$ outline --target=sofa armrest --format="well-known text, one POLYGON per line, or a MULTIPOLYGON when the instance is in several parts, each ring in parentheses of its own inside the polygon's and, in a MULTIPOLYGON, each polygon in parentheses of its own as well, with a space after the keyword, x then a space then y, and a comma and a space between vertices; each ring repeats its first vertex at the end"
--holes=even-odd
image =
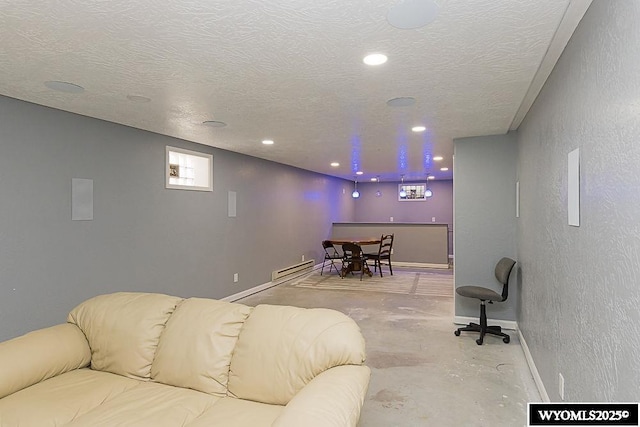
POLYGON ((70 324, 62 324, 55 326, 35 331, 19 337, 0 343, 0 398, 4 397, 44 380, 61 374, 65 372, 87 366, 91 359, 91 351, 85 336, 77 326, 70 324))
POLYGON ((272 425, 274 427, 297 427, 301 426, 310 427, 355 427, 359 419, 361 410, 368 387, 370 376, 370 370, 367 366, 347 365, 330 368, 318 375, 295 395, 272 425))

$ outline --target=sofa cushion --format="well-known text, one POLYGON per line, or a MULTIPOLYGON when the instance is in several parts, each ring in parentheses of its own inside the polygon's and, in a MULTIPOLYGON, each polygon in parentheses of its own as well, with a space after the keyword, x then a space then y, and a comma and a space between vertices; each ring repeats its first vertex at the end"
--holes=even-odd
POLYGON ((252 309, 248 306, 209 299, 191 298, 180 303, 168 321, 161 337, 151 371, 153 381, 180 387, 188 388, 220 396, 226 396, 229 367, 233 351, 243 324, 252 309))
POLYGON ((149 382, 139 382, 136 386, 124 392, 74 420, 64 427, 102 427, 125 426, 148 427, 167 427, 186 426, 213 405, 218 398, 198 391, 149 382))
POLYGON ((364 340, 357 325, 351 318, 337 311, 325 309, 306 309, 284 306, 260 305, 254 309, 244 325, 235 348, 231 363, 228 388, 230 395, 263 403, 286 405, 295 394, 318 374, 335 366, 348 364, 361 365, 365 359, 365 349, 364 340))
POLYGON ((88 366, 91 354, 86 338, 77 326, 69 324, 62 324, 32 332, 17 338, 0 343, 0 398, 47 379, 68 371, 88 366))
POLYGON ((66 424, 106 402, 123 392, 136 386, 140 382, 118 375, 86 369, 80 369, 65 373, 34 385, 4 398, 0 400, 0 427, 26 427, 61 426, 66 424))
POLYGON ((120 292, 112 294, 97 296, 82 303, 70 312, 67 321, 76 324, 85 333, 91 349, 91 369, 114 373, 137 379, 150 379, 151 367, 160 336, 169 317, 182 298, 158 294, 120 292))
MULTIPOLYGON (((186 426, 189 427, 209 427, 213 426, 236 427, 270 427, 282 412, 285 407, 278 405, 272 405, 238 399, 230 397, 226 397, 219 400, 203 414, 186 426)), ((300 424, 296 427, 304 427, 304 424, 300 424)))

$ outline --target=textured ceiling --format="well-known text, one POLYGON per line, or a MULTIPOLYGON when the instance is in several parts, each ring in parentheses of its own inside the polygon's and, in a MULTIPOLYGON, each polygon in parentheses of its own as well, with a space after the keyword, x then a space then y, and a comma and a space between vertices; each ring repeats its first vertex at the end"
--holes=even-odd
POLYGON ((377 175, 389 180, 420 178, 431 172, 439 178, 451 178, 451 172, 439 172, 440 166, 452 167, 452 138, 507 133, 569 4, 569 0, 436 0, 440 7, 437 19, 423 28, 408 30, 395 29, 385 21, 388 10, 403 1, 359 0, 280 0, 198 0, 26 1, 16 0, 0 2, 0 94, 76 113, 280 162, 309 170, 352 179, 356 168, 365 171, 364 180, 377 175), (43 83, 52 80, 71 82, 86 88, 83 93, 69 94, 48 89, 43 83), (376 68, 364 65, 361 59, 370 52, 384 52, 390 60, 376 68), (397 97, 414 97, 417 103, 409 107, 388 107, 385 101, 397 97), (201 124, 208 119, 226 122, 226 127, 214 128, 201 124), (413 134, 409 127, 423 123, 428 129, 424 134, 413 134), (131 102, 129 94, 151 98, 147 103, 131 102), (266 138, 275 140, 274 146, 263 146, 260 141, 266 138), (338 169, 328 166, 332 160, 342 163, 338 169), (445 156, 442 162, 432 162, 432 156, 445 156))

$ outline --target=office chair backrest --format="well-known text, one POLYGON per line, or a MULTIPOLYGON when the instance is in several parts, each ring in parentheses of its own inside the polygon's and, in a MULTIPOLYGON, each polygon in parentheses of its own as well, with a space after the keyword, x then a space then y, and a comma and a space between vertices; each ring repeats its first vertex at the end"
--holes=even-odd
POLYGON ((502 295, 503 301, 507 299, 508 295, 508 285, 510 274, 516 262, 508 257, 503 257, 497 264, 495 268, 495 276, 498 281, 503 284, 503 288, 502 295))

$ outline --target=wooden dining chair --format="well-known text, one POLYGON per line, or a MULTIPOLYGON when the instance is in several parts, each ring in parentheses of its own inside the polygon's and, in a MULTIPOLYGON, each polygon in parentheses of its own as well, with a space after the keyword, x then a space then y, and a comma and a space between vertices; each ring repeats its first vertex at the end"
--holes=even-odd
POLYGON ((377 253, 371 253, 365 254, 367 258, 374 260, 374 271, 375 273, 379 268, 380 272, 380 276, 383 277, 381 265, 381 260, 386 260, 388 264, 391 276, 393 274, 391 260, 391 254, 393 245, 394 237, 394 233, 389 235, 382 235, 380 240, 380 244, 377 253))
POLYGON ((370 271, 367 263, 367 257, 363 252, 361 246, 354 243, 346 243, 341 246, 344 254, 342 272, 341 276, 343 279, 346 272, 360 271, 360 279, 361 281, 365 271, 370 271))

